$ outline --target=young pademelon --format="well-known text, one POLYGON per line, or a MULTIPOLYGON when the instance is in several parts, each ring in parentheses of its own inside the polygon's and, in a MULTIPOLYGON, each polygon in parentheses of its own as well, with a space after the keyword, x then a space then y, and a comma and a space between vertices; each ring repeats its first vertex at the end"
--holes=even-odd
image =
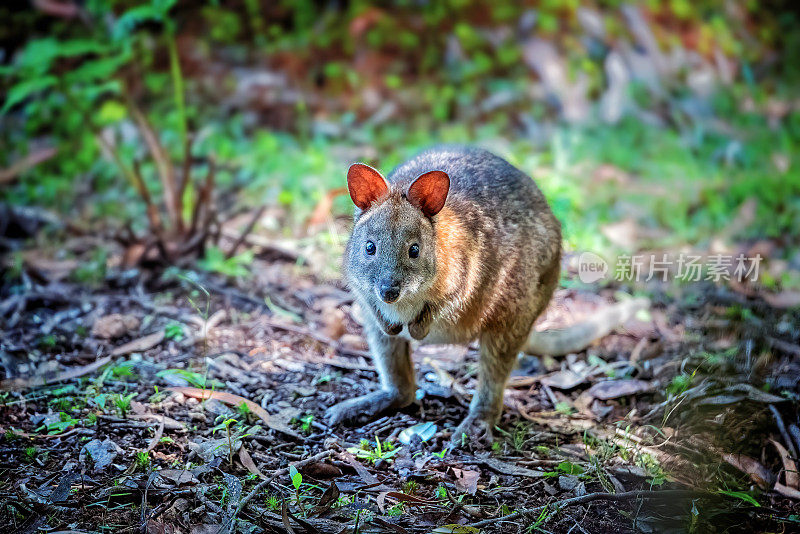
POLYGON ((415 375, 410 354, 410 339, 426 343, 466 343, 479 339, 480 357, 478 385, 468 415, 452 437, 459 443, 464 432, 472 439, 491 439, 491 429, 501 414, 504 388, 519 351, 524 347, 535 320, 550 300, 559 277, 561 250, 561 228, 541 192, 531 178, 501 158, 478 148, 446 147, 426 151, 399 166, 385 179, 378 171, 364 164, 352 164, 347 175, 348 190, 355 205, 354 226, 344 257, 345 278, 362 309, 366 338, 380 378, 381 389, 367 395, 342 402, 328 409, 328 419, 332 423, 403 407, 415 401, 415 375))

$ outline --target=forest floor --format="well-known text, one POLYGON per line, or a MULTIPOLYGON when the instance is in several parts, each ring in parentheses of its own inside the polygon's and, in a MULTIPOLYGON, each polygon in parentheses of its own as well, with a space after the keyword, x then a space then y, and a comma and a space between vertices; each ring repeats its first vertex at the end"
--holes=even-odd
MULTIPOLYGON (((325 424, 325 408, 377 388, 376 376, 361 335, 357 309, 341 284, 321 279, 294 257, 256 256, 245 279, 215 274, 110 270, 98 281, 74 281, 75 262, 31 253, 17 271, 21 285, 6 285, 0 298, 2 356, 6 379, 0 385, 0 529, 10 532, 146 532, 150 533, 283 532, 297 533, 416 532, 685 532, 788 531, 799 528, 795 452, 800 447, 796 403, 800 348, 786 333, 800 330, 800 319, 757 298, 709 283, 647 286, 652 307, 581 353, 557 359, 525 357, 506 390, 505 411, 491 448, 445 449, 451 431, 465 417, 477 367, 475 347, 427 346, 415 351, 420 402, 403 411, 352 426, 325 424)), ((560 289, 538 327, 553 328, 580 321, 620 297, 613 285, 560 289)), ((80 254, 90 236, 69 238, 64 246, 80 254)), ((577 277, 567 269, 564 286, 577 277)))

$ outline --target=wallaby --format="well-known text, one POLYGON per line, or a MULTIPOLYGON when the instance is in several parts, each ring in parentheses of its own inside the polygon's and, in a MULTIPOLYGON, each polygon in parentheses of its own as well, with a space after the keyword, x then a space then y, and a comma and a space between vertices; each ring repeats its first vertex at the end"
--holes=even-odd
MULTIPOLYGON (((453 445, 458 445, 464 433, 472 439, 490 440, 493 426, 501 414, 504 387, 520 350, 536 348, 539 337, 531 331, 535 320, 546 307, 559 280, 561 253, 561 227, 533 179, 501 158, 481 148, 443 147, 426 151, 399 166, 386 179, 376 170, 361 163, 352 164, 347 175, 348 190, 355 206, 354 227, 344 253, 344 278, 362 309, 365 334, 382 384, 378 391, 334 405, 327 411, 330 424, 404 407, 415 401, 415 375, 410 353, 410 339, 428 343, 468 343, 478 338, 480 350, 478 385, 467 417, 453 435, 453 445)), ((568 330, 543 343, 551 353, 567 348, 568 330)), ((582 336, 598 334, 596 328, 582 336)))

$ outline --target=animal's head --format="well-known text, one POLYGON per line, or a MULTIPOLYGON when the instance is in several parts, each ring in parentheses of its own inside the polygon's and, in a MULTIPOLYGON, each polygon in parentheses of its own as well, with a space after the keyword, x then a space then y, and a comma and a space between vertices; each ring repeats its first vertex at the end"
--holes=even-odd
POLYGON ((379 172, 369 166, 357 163, 350 167, 347 178, 349 193, 356 207, 355 224, 346 252, 345 265, 349 282, 353 288, 369 298, 374 298, 382 308, 392 305, 398 309, 413 307, 418 304, 418 296, 432 286, 436 270, 436 253, 434 229, 434 218, 444 206, 451 182, 445 172, 434 170, 421 175, 409 185, 389 184, 379 172))

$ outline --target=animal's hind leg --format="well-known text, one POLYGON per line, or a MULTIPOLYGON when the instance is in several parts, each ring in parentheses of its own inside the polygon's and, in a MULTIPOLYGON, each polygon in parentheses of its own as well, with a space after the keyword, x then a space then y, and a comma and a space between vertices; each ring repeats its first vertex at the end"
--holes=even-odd
POLYGON ((517 355, 525 337, 511 336, 507 333, 484 332, 480 339, 480 354, 478 384, 476 392, 471 402, 468 416, 456 430, 451 441, 451 446, 458 447, 465 441, 492 442, 492 429, 497 422, 502 412, 505 385, 516 362, 517 355))

